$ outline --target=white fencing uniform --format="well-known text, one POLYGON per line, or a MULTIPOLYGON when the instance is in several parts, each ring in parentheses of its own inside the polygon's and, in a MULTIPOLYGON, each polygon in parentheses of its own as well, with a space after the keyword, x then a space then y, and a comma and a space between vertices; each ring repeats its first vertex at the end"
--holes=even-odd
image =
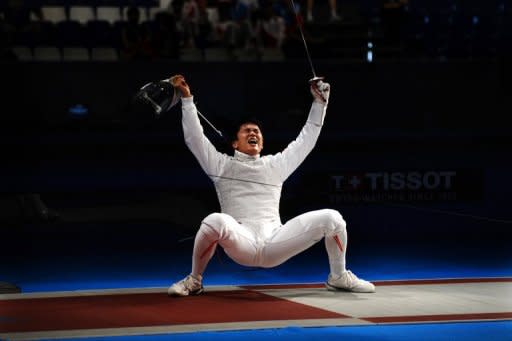
POLYGON ((212 213, 204 219, 196 236, 193 256, 192 275, 202 275, 217 246, 220 245, 233 260, 240 264, 248 266, 271 267, 276 266, 313 245, 324 237, 332 275, 339 276, 345 269, 345 254, 347 241, 346 224, 342 217, 337 211, 328 209, 309 212, 292 219, 283 225, 279 213, 279 203, 283 183, 313 149, 319 136, 325 115, 327 105, 314 100, 307 120, 298 137, 281 152, 274 155, 253 156, 235 151, 233 156, 218 152, 204 134, 192 97, 182 98, 182 120, 185 142, 215 185, 222 213, 212 213))

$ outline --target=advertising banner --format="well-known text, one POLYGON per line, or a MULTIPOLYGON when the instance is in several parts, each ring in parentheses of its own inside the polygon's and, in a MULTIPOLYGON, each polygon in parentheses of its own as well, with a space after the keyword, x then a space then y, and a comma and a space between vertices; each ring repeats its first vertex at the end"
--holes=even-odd
POLYGON ((322 201, 332 204, 341 204, 366 202, 370 203, 377 202, 446 202, 483 200, 483 170, 479 169, 425 169, 423 170, 341 170, 337 172, 307 174, 302 180, 303 184, 302 188, 314 188, 319 192, 326 193, 322 201))

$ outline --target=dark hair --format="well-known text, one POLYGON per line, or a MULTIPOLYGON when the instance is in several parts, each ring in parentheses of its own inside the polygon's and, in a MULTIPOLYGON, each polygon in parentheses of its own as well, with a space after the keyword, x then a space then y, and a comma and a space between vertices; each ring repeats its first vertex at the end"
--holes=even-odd
POLYGON ((237 135, 239 131, 241 126, 245 124, 253 124, 257 125, 261 132, 263 131, 262 122, 257 119, 253 117, 244 117, 235 122, 230 130, 229 141, 232 142, 237 140, 238 136, 237 135))

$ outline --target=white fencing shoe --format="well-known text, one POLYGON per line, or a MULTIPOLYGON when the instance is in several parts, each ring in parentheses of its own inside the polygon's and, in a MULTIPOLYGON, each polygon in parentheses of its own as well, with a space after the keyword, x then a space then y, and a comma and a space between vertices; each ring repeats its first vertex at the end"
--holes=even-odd
POLYGON ((185 279, 175 283, 169 287, 168 291, 168 295, 173 296, 182 296, 197 295, 201 294, 204 290, 202 283, 202 275, 197 278, 189 274, 185 279))
POLYGON ((341 290, 364 293, 371 293, 375 292, 375 286, 370 282, 360 279, 349 270, 346 270, 339 278, 335 278, 330 274, 327 281, 325 284, 328 290, 336 291, 341 290))

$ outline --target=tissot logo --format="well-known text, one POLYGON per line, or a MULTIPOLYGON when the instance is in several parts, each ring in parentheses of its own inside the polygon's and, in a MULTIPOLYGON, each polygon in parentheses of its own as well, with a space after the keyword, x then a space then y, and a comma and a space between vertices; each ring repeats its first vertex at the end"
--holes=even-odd
POLYGON ((329 202, 334 203, 363 202, 390 201, 447 201, 480 199, 482 195, 483 181, 482 170, 426 170, 367 171, 345 171, 329 175, 329 202))
POLYGON ((354 174, 332 175, 331 178, 334 184, 334 191, 355 191, 363 189, 373 191, 386 190, 384 191, 417 190, 452 190, 457 173, 456 171, 425 171, 423 172, 415 171, 409 172, 369 172, 354 174))

